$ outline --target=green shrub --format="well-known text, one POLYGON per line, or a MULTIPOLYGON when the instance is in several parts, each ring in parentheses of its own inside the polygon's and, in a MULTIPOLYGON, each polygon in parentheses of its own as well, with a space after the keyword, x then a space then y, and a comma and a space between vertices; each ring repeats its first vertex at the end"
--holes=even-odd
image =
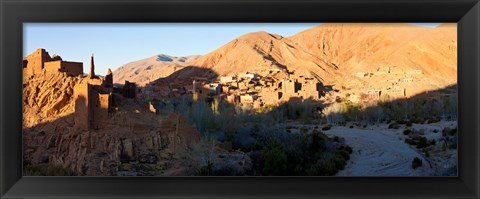
POLYGON ((405 139, 405 143, 412 145, 416 145, 416 148, 423 148, 428 147, 430 142, 432 141, 428 142, 428 141, 426 137, 425 137, 419 136, 421 137, 411 138, 407 138, 405 139))
POLYGON ((345 160, 349 160, 350 158, 350 153, 348 151, 344 150, 340 150, 339 154, 340 152, 340 154, 345 160))
POLYGON ((398 120, 397 123, 400 124, 404 125, 408 123, 407 122, 406 120, 398 120))
POLYGON ((396 122, 394 121, 390 123, 388 127, 390 129, 399 129, 400 127, 400 125, 396 122))
POLYGON ((339 142, 339 137, 338 136, 334 136, 333 140, 336 142, 339 142))
POLYGON ((214 164, 210 163, 208 165, 200 167, 199 175, 200 174, 202 176, 208 176, 213 175, 213 165, 214 164))
POLYGON ((300 132, 303 133, 307 133, 309 129, 306 127, 304 126, 300 128, 300 132))
POLYGON ((435 118, 431 118, 427 120, 427 124, 438 123, 440 120, 441 119, 435 118))
MULTIPOLYGON (((337 155, 337 157, 336 155, 334 159, 333 157, 333 162, 335 163, 335 167, 337 170, 337 171, 339 170, 343 170, 346 164, 346 159, 341 155, 337 155)), ((335 172, 336 174, 336 170, 335 172)))
POLYGON ((403 132, 404 135, 408 135, 414 132, 410 129, 405 129, 403 132))
POLYGON ((430 157, 430 155, 427 149, 424 148, 422 151, 426 156, 426 157, 430 157))
POLYGON ((343 145, 339 147, 339 150, 344 150, 348 152, 350 154, 351 154, 353 150, 352 149, 349 145, 343 145))
POLYGON ((416 143, 413 139, 407 138, 405 138, 405 143, 409 144, 410 145, 416 145, 416 143))
POLYGON ((417 148, 424 148, 429 146, 427 142, 427 141, 426 137, 419 137, 416 145, 417 148))
POLYGON ((275 144, 272 144, 266 148, 263 153, 263 157, 265 161, 264 163, 263 174, 266 175, 284 175, 287 169, 287 156, 283 150, 281 149, 279 145, 275 144))
POLYGON ((438 131, 439 130, 435 129, 431 132, 436 133, 438 133, 438 131))
POLYGON ((338 155, 331 159, 327 160, 322 159, 312 166, 310 168, 306 169, 305 173, 306 175, 317 176, 330 176, 335 174, 340 170, 344 169, 344 168, 346 164, 346 160, 340 155, 338 155))
POLYGON ((410 124, 417 123, 422 123, 418 121, 420 121, 418 117, 415 116, 415 117, 410 118, 407 122, 408 123, 412 123, 410 124))
POLYGON ((422 160, 420 158, 416 157, 415 157, 412 162, 412 167, 413 169, 417 169, 418 167, 422 166, 422 160))
POLYGON ((329 176, 333 175, 338 171, 336 167, 336 165, 333 161, 323 160, 319 160, 318 162, 311 167, 305 170, 305 174, 311 176, 329 176))
POLYGON ((411 127, 413 123, 410 119, 409 121, 406 122, 406 126, 409 127, 411 127))
POLYGON ((327 125, 323 127, 322 126, 322 130, 327 131, 325 130, 330 130, 332 127, 332 125, 327 125))
POLYGON ((452 136, 456 134, 457 132, 457 128, 451 128, 447 127, 442 130, 442 135, 445 136, 452 136))
POLYGON ((24 166, 26 176, 27 175, 36 176, 77 176, 78 174, 71 170, 66 168, 61 167, 63 166, 51 165, 35 165, 28 163, 24 166))

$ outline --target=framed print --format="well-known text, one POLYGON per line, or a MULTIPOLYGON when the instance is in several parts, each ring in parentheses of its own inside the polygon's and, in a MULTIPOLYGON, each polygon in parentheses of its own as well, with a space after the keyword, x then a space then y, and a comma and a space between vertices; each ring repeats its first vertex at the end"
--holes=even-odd
POLYGON ((151 1, 1 1, 2 60, 1 64, 1 196, 5 198, 101 197, 156 198, 170 197, 287 198, 427 197, 450 198, 478 198, 478 144, 479 6, 478 1, 436 2, 391 1, 385 2, 273 1, 151 1))

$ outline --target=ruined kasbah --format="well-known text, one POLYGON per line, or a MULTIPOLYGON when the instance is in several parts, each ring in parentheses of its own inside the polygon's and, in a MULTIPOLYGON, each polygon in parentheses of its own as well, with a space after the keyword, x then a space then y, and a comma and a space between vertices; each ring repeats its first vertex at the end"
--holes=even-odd
POLYGON ((160 171, 147 170, 137 171, 124 167, 135 163, 135 165, 152 164, 162 159, 162 165, 166 160, 170 168, 176 148, 199 140, 200 135, 196 129, 182 116, 172 113, 165 117, 161 118, 148 110, 148 103, 143 102, 136 91, 140 90, 135 83, 126 81, 124 85, 113 85, 113 75, 110 68, 105 76, 96 74, 93 53, 90 60, 90 69, 87 74, 83 74, 83 63, 66 61, 59 56, 52 56, 44 49, 39 49, 23 59, 24 80, 23 85, 23 150, 25 168, 29 168, 27 175, 50 175, 36 169, 45 166, 58 166, 79 175, 95 176, 100 175, 158 175, 160 171))
POLYGON ((24 77, 30 77, 34 75, 43 75, 64 74, 70 77, 77 77, 83 81, 74 85, 73 90, 73 97, 75 110, 74 119, 76 129, 86 131, 92 129, 98 129, 105 128, 108 123, 109 116, 113 109, 115 100, 113 93, 117 92, 128 98, 135 98, 135 92, 136 88, 134 83, 126 82, 123 88, 119 89, 113 87, 113 74, 109 68, 106 76, 100 76, 95 74, 94 55, 92 54, 90 61, 90 70, 88 74, 83 74, 83 63, 79 62, 66 61, 57 55, 50 56, 48 52, 41 48, 24 58, 23 65, 24 77))

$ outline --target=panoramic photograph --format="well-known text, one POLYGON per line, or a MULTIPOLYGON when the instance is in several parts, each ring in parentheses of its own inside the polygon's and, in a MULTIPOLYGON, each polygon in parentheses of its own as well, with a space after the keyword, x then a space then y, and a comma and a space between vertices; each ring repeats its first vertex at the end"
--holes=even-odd
POLYGON ((457 90, 457 23, 147 23, 23 23, 23 176, 354 176, 458 176, 457 90))

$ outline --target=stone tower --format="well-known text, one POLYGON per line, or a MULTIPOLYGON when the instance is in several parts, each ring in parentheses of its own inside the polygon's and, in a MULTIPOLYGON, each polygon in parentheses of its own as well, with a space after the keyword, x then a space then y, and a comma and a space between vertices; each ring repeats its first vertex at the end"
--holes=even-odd
POLYGON ((109 88, 113 86, 113 76, 112 72, 110 68, 108 68, 107 75, 105 77, 105 87, 109 88))
POLYGON ((94 66, 94 56, 93 52, 91 57, 90 64, 90 76, 91 78, 95 77, 94 66))

